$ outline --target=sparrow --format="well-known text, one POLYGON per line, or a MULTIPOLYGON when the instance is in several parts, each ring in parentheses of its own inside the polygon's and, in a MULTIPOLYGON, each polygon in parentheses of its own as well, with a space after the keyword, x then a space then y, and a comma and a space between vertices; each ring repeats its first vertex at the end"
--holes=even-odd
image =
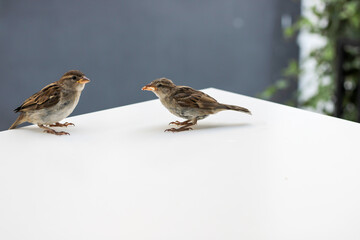
POLYGON ((191 126, 196 125, 198 120, 203 119, 212 114, 225 110, 233 110, 246 113, 251 115, 251 112, 247 108, 232 105, 222 104, 210 96, 202 92, 187 86, 177 86, 170 80, 166 78, 160 78, 153 81, 149 84, 143 87, 142 90, 152 91, 160 100, 163 105, 173 114, 187 120, 183 122, 176 121, 174 122, 170 122, 169 125, 173 124, 181 127, 178 128, 173 128, 167 129, 164 131, 177 132, 192 130, 191 126))
POLYGON ((87 83, 91 81, 81 72, 77 70, 72 70, 65 73, 59 80, 48 85, 24 101, 24 103, 13 111, 21 113, 9 129, 13 129, 25 122, 29 122, 37 125, 44 130, 44 132, 57 135, 69 135, 69 133, 62 131, 58 132, 48 127, 66 127, 75 124, 66 122, 62 124, 59 122, 71 114, 78 103, 81 93, 87 83))

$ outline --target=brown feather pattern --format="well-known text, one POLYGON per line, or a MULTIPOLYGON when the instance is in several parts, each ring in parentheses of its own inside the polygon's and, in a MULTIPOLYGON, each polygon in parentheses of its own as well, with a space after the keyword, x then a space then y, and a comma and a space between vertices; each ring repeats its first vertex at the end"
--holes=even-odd
POLYGON ((61 86, 59 85, 56 82, 48 85, 38 92, 34 94, 26 100, 25 100, 23 104, 14 110, 16 112, 23 112, 40 109, 45 108, 47 108, 55 105, 59 102, 60 98, 61 86))
POLYGON ((180 106, 183 107, 197 108, 208 109, 216 107, 218 103, 215 99, 208 95, 202 92, 189 87, 182 87, 178 86, 180 87, 176 87, 176 90, 173 96, 173 97, 180 106))

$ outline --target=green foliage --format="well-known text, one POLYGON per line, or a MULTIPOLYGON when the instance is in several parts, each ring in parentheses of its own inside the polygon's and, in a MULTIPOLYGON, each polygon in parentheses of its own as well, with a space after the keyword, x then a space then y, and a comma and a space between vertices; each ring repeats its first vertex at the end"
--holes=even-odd
MULTIPOLYGON (((297 78, 301 71, 299 68, 298 62, 295 60, 291 60, 288 64, 287 68, 282 71, 283 78, 276 81, 276 82, 261 93, 260 92, 259 97, 264 99, 269 100, 279 91, 288 89, 290 86, 297 82, 297 78)), ((296 106, 297 105, 297 101, 298 93, 297 91, 293 92, 291 98, 284 102, 288 105, 292 106, 296 106)))
MULTIPOLYGON (((323 0, 320 7, 315 6, 311 8, 311 13, 318 19, 314 22, 305 17, 300 17, 298 21, 284 31, 284 37, 289 38, 294 37, 298 31, 303 29, 323 37, 327 40, 326 46, 321 47, 313 50, 305 60, 313 59, 316 63, 316 69, 317 79, 314 79, 318 87, 316 94, 303 102, 298 103, 300 107, 316 108, 327 114, 333 114, 332 110, 329 112, 320 103, 335 101, 334 96, 336 72, 336 43, 338 39, 347 39, 360 40, 360 0, 323 0)), ((343 104, 345 111, 343 117, 350 120, 355 120, 356 116, 356 108, 354 104, 354 97, 352 93, 354 90, 349 86, 356 86, 360 70, 360 60, 359 56, 360 52, 358 48, 353 47, 346 50, 345 62, 343 66, 345 73, 345 80, 350 88, 348 93, 345 94, 345 100, 343 104)), ((276 92, 284 89, 290 85, 291 81, 296 81, 302 72, 296 61, 291 60, 289 64, 283 73, 284 79, 279 80, 273 85, 267 88, 260 96, 266 99, 271 98, 276 92)))

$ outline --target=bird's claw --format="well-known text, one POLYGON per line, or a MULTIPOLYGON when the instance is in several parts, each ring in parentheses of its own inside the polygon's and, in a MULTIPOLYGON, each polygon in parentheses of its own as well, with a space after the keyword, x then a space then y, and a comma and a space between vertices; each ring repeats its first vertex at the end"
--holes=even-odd
POLYGON ((171 124, 175 125, 180 126, 188 125, 189 124, 189 120, 182 122, 178 121, 170 122, 169 125, 173 125, 171 124))
POLYGON ((75 126, 75 124, 67 122, 66 122, 62 124, 58 122, 54 124, 51 124, 48 126, 53 127, 62 127, 75 126))
POLYGON ((66 122, 63 124, 65 127, 70 126, 75 126, 75 124, 67 122, 66 122))
POLYGON ((178 121, 173 121, 175 122, 170 122, 169 125, 173 125, 171 124, 176 125, 180 125, 182 123, 178 121))
POLYGON ((46 130, 48 129, 44 130, 44 132, 56 135, 60 135, 58 136, 63 135, 71 135, 69 133, 64 131, 58 132, 54 130, 46 130))
POLYGON ((184 127, 186 128, 173 128, 167 129, 163 132, 174 132, 172 133, 177 132, 186 131, 193 130, 193 129, 189 127, 184 127))

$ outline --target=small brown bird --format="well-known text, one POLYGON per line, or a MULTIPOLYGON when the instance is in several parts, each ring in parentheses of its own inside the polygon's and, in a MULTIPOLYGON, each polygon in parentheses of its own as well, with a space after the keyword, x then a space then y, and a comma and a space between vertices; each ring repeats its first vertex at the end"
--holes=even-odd
POLYGON ((189 120, 182 122, 177 121, 168 123, 170 124, 174 124, 181 127, 167 129, 164 131, 178 132, 183 131, 192 130, 191 126, 195 125, 197 121, 203 119, 209 115, 225 110, 233 110, 251 114, 251 112, 247 109, 242 107, 231 105, 222 104, 218 102, 213 98, 202 92, 186 86, 177 86, 170 80, 166 78, 160 78, 153 81, 149 84, 143 87, 142 90, 152 91, 158 96, 162 104, 172 113, 177 116, 189 120))
POLYGON ((81 72, 77 70, 72 70, 67 72, 57 81, 48 85, 30 97, 20 106, 13 111, 20 112, 19 116, 9 129, 15 129, 20 123, 28 122, 36 124, 41 128, 45 129, 44 132, 57 135, 69 135, 69 133, 62 131, 58 132, 48 127, 66 127, 75 124, 66 122, 64 124, 58 123, 72 113, 78 103, 81 93, 87 83, 91 81, 81 72))

